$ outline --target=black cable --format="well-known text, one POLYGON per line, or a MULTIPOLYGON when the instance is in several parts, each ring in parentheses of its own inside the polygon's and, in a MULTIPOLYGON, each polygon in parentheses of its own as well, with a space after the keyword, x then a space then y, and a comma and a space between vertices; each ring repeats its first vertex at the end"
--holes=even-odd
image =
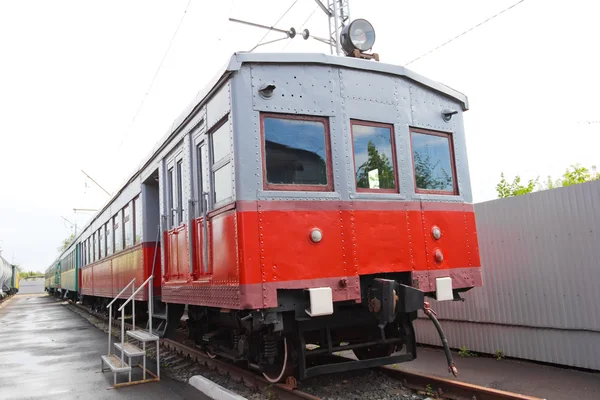
POLYGON ((288 14, 288 13, 295 5, 298 1, 299 0, 295 0, 291 5, 284 13, 284 14, 280 16, 278 20, 273 24, 272 23, 271 27, 259 41, 252 49, 252 50, 259 46, 266 37, 271 31, 273 27, 279 23, 283 17, 288 14))
POLYGON ((152 80, 146 92, 140 105, 137 110, 131 123, 128 129, 122 139, 118 147, 120 147, 123 143, 128 131, 129 131, 134 124, 143 106, 148 95, 152 88, 157 77, 168 54, 176 36, 179 30, 186 15, 192 0, 189 0, 182 16, 177 27, 165 52, 156 71, 152 80))
POLYGON ((409 62, 404 65, 407 66, 420 59, 439 49, 460 37, 471 31, 475 29, 498 16, 511 9, 525 1, 526 0, 521 0, 516 3, 483 21, 458 35, 442 44, 435 48, 423 54, 409 62))

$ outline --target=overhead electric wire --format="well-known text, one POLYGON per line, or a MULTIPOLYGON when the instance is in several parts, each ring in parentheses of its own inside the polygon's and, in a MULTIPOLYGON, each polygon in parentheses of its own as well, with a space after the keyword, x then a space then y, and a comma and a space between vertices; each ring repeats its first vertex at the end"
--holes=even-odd
POLYGON ((252 51, 262 43, 262 42, 272 30, 274 26, 278 24, 289 12, 295 5, 298 1, 299 0, 295 0, 285 12, 279 18, 274 24, 272 24, 270 28, 265 34, 259 41, 250 51, 251 52, 252 51))
POLYGON ((477 28, 507 11, 515 7, 526 0, 521 0, 516 3, 505 9, 490 17, 458 35, 449 40, 433 49, 423 54, 409 62, 404 65, 407 66, 420 59, 441 48, 462 36, 471 31, 477 28))
POLYGON ((152 88, 158 75, 176 37, 179 30, 186 15, 192 0, 189 0, 187 4, 183 14, 172 37, 166 50, 161 60, 150 84, 144 96, 140 105, 137 110, 131 123, 127 130, 123 136, 121 141, 118 147, 122 145, 128 132, 133 126, 144 104, 146 99, 152 88))

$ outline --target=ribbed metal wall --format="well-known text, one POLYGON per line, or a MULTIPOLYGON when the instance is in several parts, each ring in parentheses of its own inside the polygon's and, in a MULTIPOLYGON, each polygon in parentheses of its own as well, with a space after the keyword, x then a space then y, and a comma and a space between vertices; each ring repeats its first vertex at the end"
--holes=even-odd
MULTIPOLYGON (((484 287, 473 289, 463 295, 465 302, 431 302, 446 332, 451 347, 459 348, 465 346, 471 350, 492 353, 500 349, 508 356, 600 370, 600 180, 564 188, 543 191, 527 195, 481 203, 475 206, 484 281, 484 287)), ((419 319, 416 324, 418 342, 439 345, 439 338, 429 320, 419 319)))

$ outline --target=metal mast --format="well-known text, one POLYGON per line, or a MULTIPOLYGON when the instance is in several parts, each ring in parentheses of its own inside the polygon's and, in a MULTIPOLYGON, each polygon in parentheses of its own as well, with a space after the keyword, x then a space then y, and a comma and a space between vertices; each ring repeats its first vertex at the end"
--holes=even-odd
POLYGON ((339 38, 342 30, 350 21, 350 11, 349 0, 327 0, 327 6, 325 6, 321 0, 315 0, 316 2, 322 10, 329 18, 330 52, 334 55, 334 47, 336 55, 343 55, 339 38))

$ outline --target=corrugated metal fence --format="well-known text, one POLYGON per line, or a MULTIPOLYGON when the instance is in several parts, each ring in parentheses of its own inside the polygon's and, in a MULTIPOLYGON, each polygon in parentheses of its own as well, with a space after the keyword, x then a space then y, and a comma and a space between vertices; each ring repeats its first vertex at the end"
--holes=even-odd
MULTIPOLYGON (((465 302, 431 302, 442 323, 451 347, 461 348, 493 354, 500 349, 507 356, 600 370, 600 180, 568 187, 534 193, 528 195, 476 204, 475 208, 480 245, 484 285, 464 294, 465 302)), ((417 339, 420 343, 439 345, 440 341, 433 326, 428 320, 420 319, 416 321, 417 339)))

